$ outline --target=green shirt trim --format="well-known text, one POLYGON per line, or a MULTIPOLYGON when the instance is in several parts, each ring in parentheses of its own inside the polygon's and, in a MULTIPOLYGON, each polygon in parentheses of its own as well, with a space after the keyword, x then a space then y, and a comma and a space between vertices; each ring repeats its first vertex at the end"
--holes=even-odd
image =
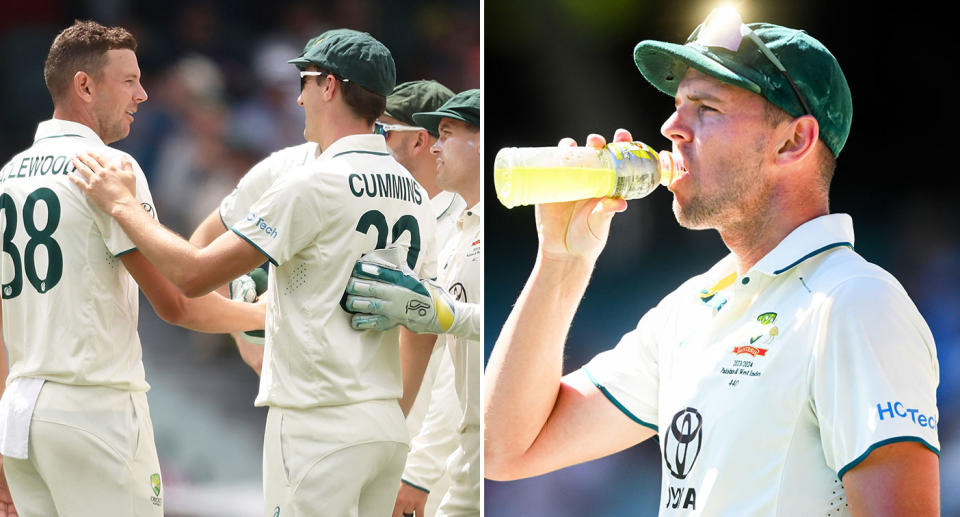
POLYGON ((604 387, 594 378, 586 368, 581 369, 584 371, 592 383, 600 390, 603 395, 632 420, 641 425, 651 429, 659 433, 658 427, 653 424, 645 422, 636 416, 627 409, 604 387))
POLYGON ((939 458, 940 452, 938 448, 934 447, 925 440, 921 438, 913 436, 899 436, 880 441, 870 446, 863 454, 839 470, 838 474, 838 478, 842 481, 843 476, 850 470, 855 467, 861 462, 873 451, 878 448, 892 443, 903 442, 919 442, 935 453, 939 458))
POLYGON ((266 252, 255 243, 244 235, 238 231, 234 228, 230 228, 230 230, 254 247, 259 251, 275 266, 279 266, 279 264, 266 252))

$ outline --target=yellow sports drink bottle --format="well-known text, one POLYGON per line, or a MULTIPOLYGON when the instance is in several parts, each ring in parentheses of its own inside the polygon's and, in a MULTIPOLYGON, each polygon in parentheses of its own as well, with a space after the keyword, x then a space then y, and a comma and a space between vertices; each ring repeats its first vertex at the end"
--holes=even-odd
POLYGON ((679 164, 670 151, 657 152, 642 142, 613 142, 600 149, 580 147, 503 148, 497 154, 494 165, 494 181, 498 199, 508 208, 523 205, 559 202, 601 197, 634 199, 646 196, 660 184, 667 185, 679 174, 679 164))

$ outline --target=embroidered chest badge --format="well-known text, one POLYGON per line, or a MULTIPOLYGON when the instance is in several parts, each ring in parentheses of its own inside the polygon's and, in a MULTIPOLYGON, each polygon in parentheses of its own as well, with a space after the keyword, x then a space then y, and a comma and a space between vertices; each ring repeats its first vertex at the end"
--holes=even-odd
POLYGON ((734 347, 733 354, 747 354, 753 357, 761 356, 765 356, 768 349, 753 345, 759 342, 759 345, 769 345, 779 334, 779 330, 777 326, 773 325, 777 318, 777 314, 773 312, 766 312, 759 315, 756 319, 760 332, 749 338, 749 344, 734 347))
POLYGON ((769 349, 762 346, 768 346, 779 334, 778 326, 774 325, 777 318, 777 313, 771 312, 766 312, 757 316, 756 321, 747 325, 748 330, 742 338, 741 345, 733 347, 731 351, 735 357, 728 366, 721 366, 720 373, 729 379, 728 386, 733 387, 739 386, 742 379, 761 377, 763 372, 763 361, 757 362, 753 359, 760 357, 766 357, 769 349), (747 355, 751 357, 741 357, 747 355))

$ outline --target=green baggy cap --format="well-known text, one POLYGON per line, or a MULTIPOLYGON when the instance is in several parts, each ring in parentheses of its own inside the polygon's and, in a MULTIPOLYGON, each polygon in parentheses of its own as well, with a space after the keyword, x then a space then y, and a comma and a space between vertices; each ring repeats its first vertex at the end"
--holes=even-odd
POLYGON ((453 96, 436 111, 417 113, 413 114, 413 118, 417 125, 426 129, 433 134, 438 134, 438 127, 441 119, 445 117, 462 121, 480 128, 480 109, 481 93, 479 89, 471 89, 459 93, 453 96))
POLYGON ((288 61, 302 70, 311 64, 329 71, 338 76, 351 81, 376 94, 388 96, 396 84, 396 72, 395 63, 389 50, 380 42, 367 33, 348 29, 333 29, 311 39, 300 56, 288 61))
MULTIPOLYGON (((386 99, 386 108, 384 114, 408 125, 415 126, 413 115, 419 112, 430 112, 438 109, 454 95, 451 90, 437 81, 429 80, 419 80, 407 82, 397 85, 386 99)), ((432 129, 426 128, 428 132, 434 136, 438 136, 436 126, 432 129)))
MULTIPOLYGON (((693 32, 685 45, 651 40, 642 41, 634 48, 634 61, 644 77, 657 88, 668 95, 675 96, 680 82, 689 67, 727 83, 759 94, 794 117, 803 116, 804 110, 787 78, 749 37, 743 37, 736 52, 722 47, 705 46, 695 41, 703 25, 693 32)), ((848 84, 837 60, 820 42, 803 31, 765 23, 753 23, 747 25, 781 62, 790 75, 819 124, 821 138, 835 156, 839 155, 849 135, 852 117, 852 99, 848 84)))

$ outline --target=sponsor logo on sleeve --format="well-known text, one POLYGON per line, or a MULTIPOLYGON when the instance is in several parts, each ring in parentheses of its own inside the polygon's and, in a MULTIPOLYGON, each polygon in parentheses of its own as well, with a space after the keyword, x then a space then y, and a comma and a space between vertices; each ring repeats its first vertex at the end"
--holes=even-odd
POLYGON ((913 408, 908 408, 899 401, 887 401, 876 404, 878 415, 880 421, 899 420, 909 420, 913 423, 923 427, 935 430, 938 422, 936 416, 923 414, 919 409, 913 408))
POLYGON ((278 236, 277 228, 268 224, 264 219, 253 212, 250 212, 246 218, 247 221, 253 222, 256 228, 268 236, 276 239, 278 236))

